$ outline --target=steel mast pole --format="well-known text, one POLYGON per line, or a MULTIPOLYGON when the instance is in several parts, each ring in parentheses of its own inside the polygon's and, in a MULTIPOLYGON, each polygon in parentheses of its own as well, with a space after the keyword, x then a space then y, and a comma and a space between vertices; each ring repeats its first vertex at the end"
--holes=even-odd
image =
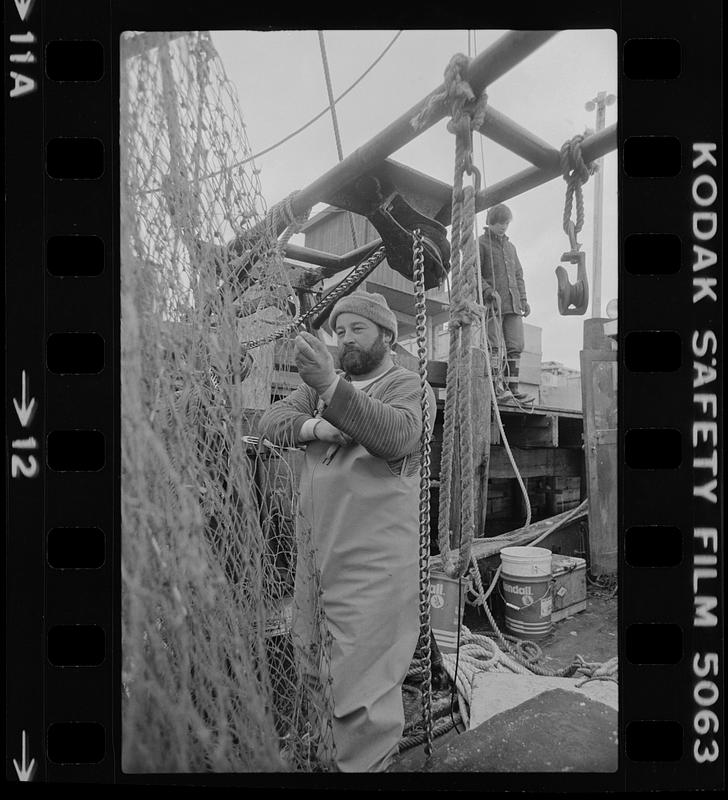
MULTIPOLYGON (((594 192, 593 252, 592 293, 592 318, 601 318, 602 246, 603 198, 603 157, 597 161, 597 170, 595 175, 594 192)), ((588 112, 596 109, 596 134, 605 128, 606 105, 611 105, 616 99, 614 95, 600 91, 596 97, 586 103, 585 107, 588 112)))

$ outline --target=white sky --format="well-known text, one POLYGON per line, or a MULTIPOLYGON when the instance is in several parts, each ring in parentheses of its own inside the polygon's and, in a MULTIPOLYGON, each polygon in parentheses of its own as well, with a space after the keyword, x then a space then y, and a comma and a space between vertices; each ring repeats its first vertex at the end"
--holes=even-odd
MULTIPOLYGON (((617 94, 617 36, 613 30, 561 31, 488 88, 488 103, 558 149, 570 137, 595 126, 595 112, 586 111, 584 105, 601 91, 617 94)), ((263 150, 309 120, 328 105, 328 101, 317 32, 310 30, 277 32, 215 31, 212 36, 228 75, 238 91, 252 153, 263 150)), ((466 30, 405 31, 378 65, 336 107, 345 156, 362 145, 442 83, 444 69, 453 53, 469 51, 466 30)), ((506 202, 515 214, 508 233, 519 252, 532 313, 526 321, 542 328, 543 361, 555 360, 578 369, 584 317, 558 315, 555 269, 569 243, 562 229, 565 183, 561 177, 506 202)), ((331 117, 328 113, 303 133, 256 161, 268 207, 311 182, 338 162, 331 117)), ((394 36, 394 30, 325 31, 334 96, 338 96, 364 72, 394 36)), ((390 157, 448 183, 452 183, 454 139, 441 121, 390 157)), ((602 315, 607 302, 617 296, 617 154, 613 152, 605 156, 602 279, 602 315)), ((485 184, 490 185, 529 166, 523 159, 476 134, 474 163, 481 168, 480 139, 484 142, 485 184)), ((591 281, 593 238, 594 183, 591 179, 584 189, 586 219, 581 238, 591 281)), ((505 31, 476 31, 477 53, 483 50, 505 31)), ((606 125, 616 122, 616 105, 607 107, 606 125)), ((480 213, 478 223, 481 232, 486 214, 480 213)), ((575 279, 575 267, 569 267, 571 280, 575 279)))

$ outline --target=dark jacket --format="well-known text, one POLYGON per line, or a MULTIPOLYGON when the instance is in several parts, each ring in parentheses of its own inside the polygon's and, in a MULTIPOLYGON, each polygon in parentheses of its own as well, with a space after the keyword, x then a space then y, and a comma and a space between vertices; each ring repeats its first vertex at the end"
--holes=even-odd
POLYGON ((479 239, 481 270, 483 290, 490 288, 498 292, 501 298, 501 305, 502 313, 513 313, 522 314, 527 300, 522 268, 515 247, 505 234, 501 235, 494 234, 486 227, 484 232, 479 239))

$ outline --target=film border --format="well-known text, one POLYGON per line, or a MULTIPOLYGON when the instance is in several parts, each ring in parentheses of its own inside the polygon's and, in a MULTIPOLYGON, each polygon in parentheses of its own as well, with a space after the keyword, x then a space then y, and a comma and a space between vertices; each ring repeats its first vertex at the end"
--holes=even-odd
MULTIPOLYGON (((117 759, 120 723, 115 677, 120 675, 118 497, 118 142, 118 34, 125 29, 152 30, 266 26, 269 20, 233 21, 221 3, 207 3, 205 9, 150 9, 142 3, 116 3, 70 2, 56 6, 31 0, 6 0, 7 230, 7 354, 6 363, 8 496, 6 620, 7 686, 22 687, 6 696, 6 777, 17 779, 13 758, 34 781, 164 783, 166 776, 122 776, 117 759), (57 376, 46 369, 46 337, 69 331, 98 332, 105 338, 105 368, 95 376, 57 376), (47 564, 46 539, 52 528, 97 526, 106 536, 106 558, 100 569, 58 571, 47 564), (60 182, 44 174, 47 144, 56 137, 95 137, 104 144, 104 171, 98 179, 60 182), (53 82, 45 74, 45 45, 53 40, 98 40, 105 50, 102 79, 78 84, 53 82), (46 635, 54 625, 99 625, 105 632, 105 658, 99 666, 58 668, 47 662, 46 635), (105 244, 105 268, 97 277, 63 278, 48 274, 46 247, 51 236, 98 235, 105 244), (70 722, 98 722, 105 726, 103 758, 96 764, 55 764, 45 757, 50 725, 70 722), (48 468, 48 434, 60 430, 98 430, 106 439, 105 465, 98 471, 66 472, 48 468), (12 477, 12 455, 20 455, 31 473, 34 453, 39 468, 32 479, 18 466, 12 477), (34 88, 9 98, 10 90, 30 86, 12 75, 24 75, 34 88), (34 440, 35 448, 12 448, 18 440, 34 440), (11 61, 29 51, 34 60, 11 61)), ((706 560, 711 539, 693 535, 696 529, 716 529, 716 547, 722 530, 722 488, 717 489, 717 502, 702 506, 692 492, 706 477, 692 468, 693 459, 707 456, 692 445, 696 421, 717 422, 718 460, 722 463, 722 390, 716 390, 715 419, 693 401, 692 361, 711 357, 709 331, 722 346, 722 294, 718 275, 715 302, 705 297, 695 304, 692 268, 693 214, 704 210, 722 216, 721 70, 722 20, 718 4, 700 0, 688 12, 654 4, 611 4, 596 12, 566 3, 556 15, 524 11, 519 17, 524 28, 612 27, 618 30, 620 65, 626 40, 647 37, 678 38, 683 51, 683 73, 673 81, 641 81, 620 77, 620 150, 631 136, 676 136, 681 142, 681 168, 677 176, 655 179, 620 175, 621 243, 632 233, 678 233, 684 242, 681 269, 673 275, 630 275, 621 256, 619 353, 629 331, 678 331, 682 338, 682 366, 678 374, 630 373, 620 357, 620 658, 621 662, 620 769, 615 775, 518 775, 488 774, 488 788, 629 789, 718 788, 724 784, 722 671, 713 677, 708 652, 723 660, 721 626, 696 624, 695 595, 715 597, 714 615, 720 620, 723 606, 721 561, 706 560), (634 568, 624 561, 624 532, 633 525, 676 525, 682 532, 683 560, 677 567, 662 570, 634 568), (632 428, 671 428, 681 431, 682 463, 673 470, 636 470, 625 466, 624 432, 632 428), (636 623, 678 623, 682 629, 682 658, 674 665, 630 664, 625 655, 625 629, 636 623), (623 751, 630 723, 675 720, 683 726, 680 760, 634 762, 623 751), (720 695, 712 706, 722 725, 715 737, 695 734, 696 717, 707 705, 696 689, 704 679, 714 680, 720 695), (708 207, 693 198, 694 180, 709 173, 718 184, 718 198, 708 207), (696 761, 695 741, 718 740, 721 752, 716 762, 696 761), (694 144, 715 142, 717 165, 702 159, 694 144)), ((247 776, 183 776, 192 783, 245 785, 247 776)), ((326 21, 302 20, 288 27, 352 27, 328 12, 326 21)), ((448 13, 428 26, 468 27, 468 22, 448 13)), ((495 11, 487 27, 514 27, 513 16, 495 11)), ((711 244, 720 266, 722 235, 720 224, 711 244)), ((464 785, 483 786, 480 775, 458 776, 464 785)), ((717 267, 696 277, 717 276, 717 267)), ((721 349, 713 366, 720 373, 721 349)))

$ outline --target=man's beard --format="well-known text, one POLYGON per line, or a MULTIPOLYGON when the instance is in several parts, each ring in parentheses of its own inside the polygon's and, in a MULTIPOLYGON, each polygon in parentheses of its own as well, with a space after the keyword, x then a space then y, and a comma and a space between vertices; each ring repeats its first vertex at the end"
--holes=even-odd
POLYGON ((353 375, 360 375, 368 373, 379 366, 390 349, 383 336, 380 336, 367 351, 355 346, 340 347, 339 354, 341 368, 347 373, 353 375))

